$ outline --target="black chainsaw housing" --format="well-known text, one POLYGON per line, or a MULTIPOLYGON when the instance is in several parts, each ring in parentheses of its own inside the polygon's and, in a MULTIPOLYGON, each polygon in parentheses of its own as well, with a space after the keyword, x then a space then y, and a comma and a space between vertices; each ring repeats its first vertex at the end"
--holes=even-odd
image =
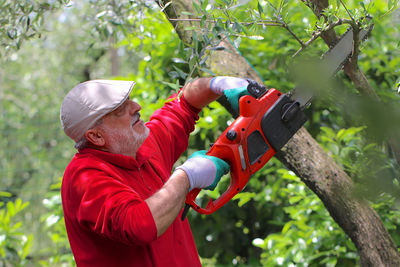
POLYGON ((247 137, 247 144, 249 161, 251 165, 255 164, 258 160, 260 158, 269 150, 269 147, 262 136, 262 134, 257 130, 256 130, 247 137))
POLYGON ((304 113, 299 107, 298 103, 290 99, 289 95, 282 95, 266 113, 263 117, 261 121, 261 128, 266 138, 269 143, 274 149, 276 151, 280 150, 290 139, 304 124, 308 120, 304 113))

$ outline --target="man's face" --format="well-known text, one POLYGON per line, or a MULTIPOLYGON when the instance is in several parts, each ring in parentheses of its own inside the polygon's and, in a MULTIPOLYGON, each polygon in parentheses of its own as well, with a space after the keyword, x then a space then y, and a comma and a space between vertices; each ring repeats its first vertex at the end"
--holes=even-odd
POLYGON ((112 112, 103 117, 103 123, 99 127, 103 132, 106 143, 105 148, 112 153, 128 155, 135 157, 137 151, 149 134, 149 130, 140 118, 140 114, 141 106, 135 102, 128 99, 122 105, 112 112))

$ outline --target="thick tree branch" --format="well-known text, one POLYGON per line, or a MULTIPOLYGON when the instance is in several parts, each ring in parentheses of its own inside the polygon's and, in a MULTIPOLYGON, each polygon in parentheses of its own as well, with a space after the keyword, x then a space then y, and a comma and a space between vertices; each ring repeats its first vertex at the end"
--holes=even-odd
MULTIPOLYGON (((183 12, 187 12, 191 13, 193 11, 192 6, 192 1, 177 1, 169 0, 171 1, 161 0, 155 0, 160 6, 162 8, 168 19, 187 19, 192 17, 187 15, 183 15, 183 12)), ((185 29, 191 26, 193 22, 191 20, 179 21, 169 20, 174 27, 177 33, 180 38, 186 45, 191 43, 191 35, 185 33, 185 29)))

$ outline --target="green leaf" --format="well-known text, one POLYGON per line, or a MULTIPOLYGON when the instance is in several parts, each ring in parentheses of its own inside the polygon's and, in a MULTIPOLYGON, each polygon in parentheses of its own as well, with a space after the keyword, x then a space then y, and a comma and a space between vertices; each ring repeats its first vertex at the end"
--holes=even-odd
POLYGON ((173 66, 173 67, 177 72, 182 79, 186 79, 187 75, 184 71, 174 65, 173 66))
POLYGON ((169 2, 163 6, 161 10, 160 11, 160 12, 164 12, 164 11, 168 6, 172 4, 172 1, 169 2))
POLYGON ((257 5, 258 11, 260 16, 264 13, 263 8, 258 0, 257 5))
POLYGON ((207 9, 208 3, 210 1, 207 0, 201 0, 201 3, 203 11, 206 12, 206 7, 207 9))
POLYGON ((203 28, 205 27, 206 19, 207 21, 207 16, 205 15, 204 14, 201 18, 200 23, 200 27, 203 28))
POLYGON ((323 126, 324 127, 320 127, 320 128, 322 131, 327 137, 331 137, 332 138, 336 136, 336 135, 332 128, 327 127, 323 126))
POLYGON ((256 193, 252 192, 243 192, 235 195, 232 199, 235 200, 239 199, 238 206, 241 207, 251 200, 256 196, 256 193))
POLYGON ((395 1, 391 0, 388 0, 388 10, 391 10, 393 8, 394 4, 395 1))
POLYGON ((197 27, 193 26, 191 26, 183 28, 187 31, 190 31, 197 30, 197 27))
POLYGON ((208 50, 221 51, 227 49, 223 46, 217 46, 213 47, 207 47, 208 50))
POLYGON ((225 28, 226 30, 230 30, 231 28, 231 23, 230 19, 227 19, 225 22, 225 28))
POLYGON ((192 12, 182 11, 181 13, 182 15, 193 16, 194 14, 192 12))
POLYGON ((7 36, 11 39, 13 40, 16 39, 17 35, 17 31, 16 29, 12 29, 8 31, 7 32, 7 36))
POLYGON ((365 152, 370 151, 374 151, 376 149, 377 145, 378 144, 372 143, 370 144, 369 144, 364 147, 363 146, 363 151, 365 152))
POLYGON ((179 90, 180 88, 180 86, 176 84, 163 81, 160 82, 166 85, 175 90, 179 90))
POLYGON ((7 208, 8 216, 13 217, 14 217, 16 212, 15 211, 15 207, 14 203, 10 201, 10 202, 7 203, 7 208))
POLYGON ((303 198, 303 196, 294 196, 289 198, 289 202, 290 204, 294 204, 302 200, 303 198))
POLYGON ((341 129, 341 131, 340 129, 336 136, 336 137, 340 142, 342 138, 346 131, 345 129, 341 129))
POLYGON ((252 40, 262 40, 265 38, 262 36, 258 35, 255 35, 251 36, 245 36, 248 38, 252 40))
POLYGON ((33 234, 29 234, 31 235, 26 236, 27 239, 25 243, 23 244, 22 253, 20 253, 20 255, 21 259, 25 259, 29 254, 33 245, 33 234))
POLYGON ((199 5, 194 1, 192 1, 192 4, 195 10, 199 15, 200 13, 201 15, 202 11, 199 5))
POLYGON ((187 61, 183 60, 185 59, 179 58, 172 58, 171 60, 175 63, 183 63, 187 64, 187 61))
POLYGON ((216 76, 216 74, 212 71, 209 69, 201 67, 200 70, 207 73, 212 76, 216 76))
POLYGON ((294 223, 294 221, 288 221, 290 222, 286 223, 282 229, 281 233, 283 234, 283 235, 287 233, 294 223))
MULTIPOLYGON (((363 1, 360 1, 359 3, 364 10, 364 12, 367 12, 365 5, 363 1)), ((391 0, 389 0, 389 1, 390 1, 391 0)))
POLYGON ((2 191, 0 191, 0 197, 7 197, 8 198, 12 196, 12 194, 8 192, 2 191))

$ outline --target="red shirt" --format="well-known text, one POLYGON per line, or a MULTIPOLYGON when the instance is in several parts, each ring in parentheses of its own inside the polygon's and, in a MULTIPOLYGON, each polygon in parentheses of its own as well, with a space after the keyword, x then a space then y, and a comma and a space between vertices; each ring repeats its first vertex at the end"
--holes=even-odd
POLYGON ((87 148, 80 151, 76 154, 66 169, 63 180, 61 191, 65 222, 71 248, 78 266, 108 266, 141 266, 201 266, 191 231, 187 219, 182 222, 179 215, 163 235, 157 238, 157 232, 154 220, 145 200, 157 191, 169 179, 174 163, 187 148, 189 133, 193 131, 195 122, 198 118, 197 111, 192 107, 181 97, 165 104, 163 108, 155 112, 146 125, 150 130, 149 136, 137 153, 136 160, 132 157, 87 148))

